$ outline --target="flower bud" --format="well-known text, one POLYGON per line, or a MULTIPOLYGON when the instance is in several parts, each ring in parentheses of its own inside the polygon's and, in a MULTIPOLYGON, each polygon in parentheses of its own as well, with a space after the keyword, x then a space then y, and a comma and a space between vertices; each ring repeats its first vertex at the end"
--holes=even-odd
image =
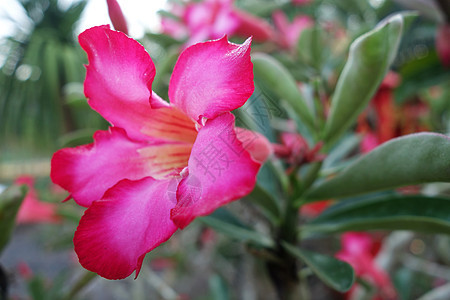
POLYGON ((116 0, 107 0, 108 10, 109 15, 112 23, 115 29, 115 30, 120 31, 128 35, 128 28, 126 20, 118 3, 116 0))

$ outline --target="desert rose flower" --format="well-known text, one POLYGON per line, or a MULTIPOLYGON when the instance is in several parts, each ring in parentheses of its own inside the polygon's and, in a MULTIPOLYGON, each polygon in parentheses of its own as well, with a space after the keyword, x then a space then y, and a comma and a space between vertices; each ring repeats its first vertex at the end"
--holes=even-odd
POLYGON ((169 85, 170 105, 152 92, 151 88, 155 73, 154 64, 142 45, 120 32, 110 30, 108 26, 99 26, 87 30, 78 36, 81 46, 87 52, 89 62, 84 88, 89 105, 113 125, 109 130, 95 132, 93 144, 60 150, 53 155, 51 175, 52 180, 71 193, 71 197, 80 205, 87 207, 74 236, 75 250, 82 266, 108 279, 119 279, 127 277, 134 271, 138 274, 145 254, 167 240, 179 228, 185 228, 195 217, 209 214, 218 207, 245 196, 253 189, 261 163, 270 152, 269 144, 261 135, 253 134, 253 141, 261 147, 252 147, 247 135, 245 148, 235 133, 234 116, 229 112, 243 105, 253 92, 253 72, 250 57, 250 38, 241 45, 229 43, 226 38, 194 45, 182 52, 175 66, 169 85))
POLYGON ((45 223, 58 223, 60 219, 56 212, 56 207, 55 203, 50 203, 39 200, 37 192, 34 186, 35 180, 32 176, 24 175, 17 178, 14 183, 17 185, 25 185, 28 187, 28 191, 18 212, 17 217, 17 223, 22 224, 45 223))
POLYGON ((257 17, 237 8, 233 4, 234 0, 205 0, 197 2, 193 1, 188 2, 183 6, 176 3, 173 7, 172 13, 179 18, 179 22, 169 17, 163 17, 161 23, 163 32, 173 37, 178 39, 184 35, 187 39, 186 46, 187 46, 210 39, 216 39, 221 37, 226 34, 244 37, 252 36, 253 40, 262 42, 271 39, 273 32, 272 27, 264 19, 257 17))

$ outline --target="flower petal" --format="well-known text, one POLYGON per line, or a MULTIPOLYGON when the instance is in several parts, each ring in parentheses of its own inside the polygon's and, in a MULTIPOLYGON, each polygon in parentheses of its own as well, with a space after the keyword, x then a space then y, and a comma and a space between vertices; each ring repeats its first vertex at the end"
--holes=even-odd
POLYGON ((136 139, 146 138, 141 132, 142 125, 148 120, 151 109, 149 102, 151 95, 151 87, 155 74, 154 64, 142 45, 132 39, 127 37, 124 33, 110 30, 108 25, 90 28, 79 35, 79 41, 82 48, 87 52, 89 63, 85 83, 85 94, 91 107, 98 112, 107 120, 114 125, 125 129, 129 136, 136 139))
POLYGON ((171 218, 178 227, 183 228, 189 224, 195 217, 209 214, 217 208, 250 193, 255 184, 256 176, 260 166, 244 148, 242 144, 236 136, 234 129, 234 116, 230 113, 225 113, 214 119, 208 120, 205 125, 200 131, 192 149, 188 167, 189 174, 180 182, 177 192, 177 206, 171 210, 171 218))
POLYGON ((138 150, 139 153, 147 162, 148 167, 151 172, 151 176, 156 179, 163 179, 179 175, 183 169, 187 166, 192 147, 192 144, 188 143, 178 143, 176 144, 166 144, 150 145, 138 150))
POLYGON ((236 127, 235 130, 237 137, 242 144, 243 148, 249 152, 254 160, 263 164, 269 156, 274 152, 272 146, 266 137, 254 131, 242 128, 236 127))
POLYGON ((85 145, 74 148, 67 148, 57 151, 54 155, 51 162, 51 177, 52 181, 70 192, 75 201, 80 205, 87 206, 91 205, 92 201, 100 199, 103 195, 105 191, 114 185, 119 181, 126 178, 133 180, 141 179, 150 173, 144 157, 139 154, 137 150, 149 145, 146 143, 133 141, 129 139, 123 129, 113 127, 108 131, 97 131, 94 136, 94 143, 89 145, 85 145))
POLYGON ((137 181, 123 180, 106 192, 103 198, 92 203, 81 219, 74 237, 75 250, 83 267, 108 279, 121 279, 127 277, 135 270, 137 278, 145 254, 152 250, 170 238, 177 229, 170 219, 170 210, 175 204, 175 188, 171 189, 172 181, 160 181, 147 177, 137 181))
POLYGON ((169 85, 169 98, 172 104, 179 108, 192 119, 200 123, 202 117, 210 119, 215 117, 222 113, 227 112, 242 106, 254 91, 252 64, 250 58, 250 49, 251 39, 246 40, 241 46, 228 42, 226 36, 221 39, 193 45, 182 52, 175 66, 169 85))
MULTIPOLYGON (((142 127, 141 132, 147 136, 147 139, 152 138, 162 141, 172 141, 189 143, 193 143, 197 135, 197 131, 195 125, 195 123, 179 110, 171 105, 167 107, 162 107, 152 110, 148 117, 149 118, 142 127)), ((152 101, 157 102, 152 97, 152 101)))
POLYGON ((239 20, 239 25, 236 29, 234 33, 242 37, 246 37, 251 36, 256 41, 260 42, 264 42, 270 39, 274 34, 273 30, 269 23, 263 19, 250 14, 244 10, 234 9, 233 12, 233 16, 239 20))

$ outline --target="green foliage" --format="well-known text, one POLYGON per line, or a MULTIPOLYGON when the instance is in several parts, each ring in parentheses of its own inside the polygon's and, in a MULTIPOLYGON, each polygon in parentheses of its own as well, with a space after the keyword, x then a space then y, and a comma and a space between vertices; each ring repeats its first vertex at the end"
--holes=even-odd
POLYGON ((332 257, 296 247, 287 243, 283 243, 283 247, 291 254, 297 257, 307 265, 325 284, 338 291, 344 292, 350 289, 355 279, 355 275, 351 266, 347 263, 332 257))
POLYGON ((294 79, 290 74, 289 71, 284 68, 283 65, 269 55, 261 53, 256 53, 252 55, 252 60, 254 67, 254 72, 257 79, 262 81, 264 85, 272 91, 281 99, 287 102, 288 104, 300 118, 303 123, 313 132, 315 132, 315 123, 313 115, 306 101, 300 92, 298 87, 294 79))
POLYGON ((324 129, 323 140, 329 145, 333 143, 353 124, 357 117, 367 105, 387 72, 396 55, 404 24, 404 18, 402 14, 397 14, 380 23, 375 29, 363 35, 354 41, 351 46, 348 60, 339 78, 331 103, 330 113, 324 129))
POLYGON ((358 159, 332 179, 323 182, 312 188, 304 197, 310 201, 322 199, 346 197, 408 185, 418 184, 439 181, 450 182, 450 175, 448 171, 450 167, 450 139, 444 135, 429 133, 420 133, 397 138, 389 141, 358 159))
POLYGON ((211 215, 200 218, 200 221, 210 227, 218 231, 223 233, 232 238, 241 241, 246 242, 262 247, 270 248, 274 246, 274 241, 269 237, 263 234, 256 231, 250 227, 244 224, 237 218, 227 210, 222 208, 220 208, 211 214, 211 215))
MULTIPOLYGON (((85 7, 87 1, 77 1, 64 11, 60 8, 57 0, 43 0, 31 1, 21 0, 21 4, 31 25, 31 30, 23 32, 19 23, 13 37, 1 41, 6 53, 6 63, 1 67, 0 78, 0 85, 2 89, 0 96, 0 138, 8 141, 10 145, 25 146, 35 149, 51 149, 55 148, 58 137, 62 134, 75 129, 89 127, 84 119, 81 123, 75 118, 74 113, 67 105, 67 95, 64 88, 69 82, 83 82, 85 72, 83 66, 85 58, 75 40, 73 32, 74 27, 85 7)), ((96 114, 87 109, 84 114, 96 114)))
POLYGON ((16 216, 23 201, 26 194, 27 188, 24 186, 12 186, 0 194, 0 233, 1 231, 0 240, 0 253, 5 247, 7 245, 15 225, 16 216))
POLYGON ((383 230, 411 230, 430 233, 443 233, 450 234, 450 199, 446 198, 442 198, 421 196, 411 196, 389 195, 355 201, 343 202, 331 207, 326 211, 303 227, 305 231, 333 233, 339 232, 350 231, 383 230))
POLYGON ((258 184, 256 184, 255 188, 249 195, 244 198, 248 200, 262 208, 263 211, 272 222, 272 223, 276 224, 280 222, 281 214, 281 210, 280 205, 268 191, 263 187, 258 184))

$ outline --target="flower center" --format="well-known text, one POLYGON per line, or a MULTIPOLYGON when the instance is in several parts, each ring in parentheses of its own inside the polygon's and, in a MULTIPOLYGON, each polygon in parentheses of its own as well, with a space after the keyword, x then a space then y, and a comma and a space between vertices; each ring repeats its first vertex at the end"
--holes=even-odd
POLYGON ((153 110, 148 123, 141 131, 157 142, 139 150, 140 155, 144 156, 148 162, 149 175, 156 179, 163 179, 178 176, 183 169, 187 166, 193 145, 198 133, 195 125, 196 123, 174 107, 170 106, 153 110))

